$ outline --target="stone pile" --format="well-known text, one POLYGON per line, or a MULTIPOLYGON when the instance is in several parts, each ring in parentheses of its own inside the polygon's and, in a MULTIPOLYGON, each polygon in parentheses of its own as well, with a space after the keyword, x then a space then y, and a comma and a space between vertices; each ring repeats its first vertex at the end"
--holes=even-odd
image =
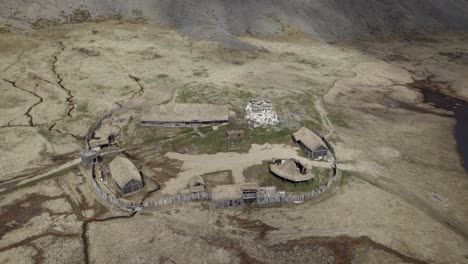
POLYGON ((251 100, 245 108, 246 112, 246 117, 249 121, 254 127, 262 126, 275 125, 279 123, 278 115, 274 109, 272 101, 267 100, 256 99, 258 100, 251 100))

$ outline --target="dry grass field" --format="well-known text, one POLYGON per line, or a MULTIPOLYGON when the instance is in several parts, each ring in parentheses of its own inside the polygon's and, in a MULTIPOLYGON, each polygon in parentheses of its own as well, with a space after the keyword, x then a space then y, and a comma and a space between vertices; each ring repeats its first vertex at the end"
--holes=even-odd
POLYGON ((455 120, 423 101, 420 93, 406 84, 433 75, 436 80, 451 83, 447 94, 468 99, 468 35, 439 35, 411 40, 388 40, 384 42, 343 42, 328 44, 301 33, 278 37, 238 36, 243 41, 259 48, 248 51, 227 49, 217 42, 196 41, 169 28, 118 21, 106 21, 45 28, 34 32, 0 33, 0 187, 9 191, 0 195, 0 263, 330 263, 468 263, 468 177, 462 166, 453 134, 455 120), (116 132, 118 141, 146 175, 162 186, 162 193, 178 192, 195 173, 215 182, 244 182, 243 170, 279 155, 302 157, 283 131, 291 131, 305 125, 326 135, 335 145, 340 168, 346 171, 346 181, 335 194, 318 203, 229 210, 210 211, 207 202, 171 205, 130 214, 104 203, 91 189, 86 168, 78 167, 24 186, 16 186, 14 181, 33 178, 38 174, 76 158, 83 147, 87 131, 101 115, 120 105, 146 106, 174 101, 228 104, 242 120, 247 100, 258 97, 268 98, 273 101, 280 117, 282 130, 267 140, 268 132, 256 130, 248 140, 236 142, 236 148, 208 137, 205 141, 195 138, 190 130, 143 128, 138 126, 139 111, 121 112, 103 124, 102 130, 116 132), (193 150, 192 144, 198 145, 199 152, 193 150))

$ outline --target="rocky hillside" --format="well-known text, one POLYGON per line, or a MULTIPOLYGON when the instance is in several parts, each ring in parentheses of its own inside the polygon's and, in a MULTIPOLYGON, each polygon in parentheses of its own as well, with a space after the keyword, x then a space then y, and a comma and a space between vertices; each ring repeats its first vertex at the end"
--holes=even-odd
POLYGON ((226 40, 232 39, 231 35, 248 33, 264 35, 300 30, 325 40, 378 37, 419 32, 457 30, 468 30, 468 0, 462 0, 333 0, 199 0, 195 1, 181 0, 137 0, 133 1, 119 0, 0 0, 0 23, 22 28, 34 27, 67 22, 78 22, 115 17, 138 22, 158 23, 176 27, 186 33, 203 38, 226 40))

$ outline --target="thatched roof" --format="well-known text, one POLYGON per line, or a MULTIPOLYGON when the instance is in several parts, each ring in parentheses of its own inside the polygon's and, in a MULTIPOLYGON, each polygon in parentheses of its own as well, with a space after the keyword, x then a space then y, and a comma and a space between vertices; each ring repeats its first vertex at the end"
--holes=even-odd
POLYGON ((138 170, 133 163, 129 160, 123 157, 118 156, 109 165, 110 170, 112 177, 116 183, 122 189, 126 184, 132 180, 138 181, 142 182, 141 176, 138 170))
POLYGON ((228 185, 223 185, 217 186, 212 189, 212 199, 216 201, 217 200, 239 199, 243 198, 242 197, 242 190, 249 189, 256 189, 258 188, 258 184, 254 183, 242 183, 244 184, 228 185))
POLYGON ((294 133, 293 132, 293 137, 296 142, 299 143, 299 140, 303 144, 310 150, 314 151, 320 147, 322 147, 326 148, 325 144, 323 141, 317 134, 305 127, 302 127, 301 129, 294 133))
POLYGON ((144 122, 188 122, 197 120, 198 121, 220 121, 229 120, 229 110, 227 105, 198 104, 174 103, 170 103, 168 104, 151 106, 142 114, 141 121, 144 122))
POLYGON ((277 164, 273 162, 271 163, 270 164, 270 170, 271 172, 279 177, 289 180, 289 181, 298 182, 308 181, 314 178, 314 175, 308 168, 306 173, 305 174, 301 174, 296 164, 296 162, 302 164, 300 165, 304 166, 303 164, 293 159, 289 159, 287 160, 281 160, 281 164, 277 164))

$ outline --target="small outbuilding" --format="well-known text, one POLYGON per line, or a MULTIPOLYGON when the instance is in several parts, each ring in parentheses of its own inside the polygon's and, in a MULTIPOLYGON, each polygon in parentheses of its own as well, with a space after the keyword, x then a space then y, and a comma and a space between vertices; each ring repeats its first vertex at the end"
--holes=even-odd
POLYGON ((87 166, 88 166, 92 165, 96 163, 98 158, 97 152, 93 150, 85 150, 87 151, 82 151, 80 154, 81 159, 83 164, 87 166))
POLYGON ((280 178, 294 183, 306 182, 310 182, 314 178, 314 174, 309 170, 307 169, 305 165, 298 161, 294 159, 282 160, 284 159, 273 159, 270 163, 269 169, 271 173, 280 178))
POLYGON ((323 158, 327 157, 328 153, 328 149, 323 139, 314 132, 303 126, 302 128, 293 134, 293 138, 296 143, 300 145, 300 146, 307 154, 311 158, 317 159, 318 158, 323 158))
POLYGON ((188 187, 188 188, 200 186, 204 186, 205 184, 205 183, 204 179, 200 176, 195 176, 193 177, 189 180, 187 187, 188 187))
POLYGON ((189 181, 187 185, 187 188, 179 192, 182 194, 188 194, 200 192, 204 192, 205 190, 205 183, 204 179, 200 176, 193 176, 189 181))
POLYGON ((214 207, 217 208, 221 208, 237 206, 243 206, 243 201, 242 197, 243 195, 242 190, 238 187, 240 186, 232 185, 219 185, 221 186, 217 186, 212 189, 212 202, 214 207))
POLYGON ((212 189, 212 204, 214 208, 237 207, 241 207, 248 203, 254 202, 257 196, 257 192, 258 186, 254 183, 247 183, 239 185, 221 185, 217 186, 212 189))
POLYGON ((123 157, 116 157, 109 165, 111 175, 121 194, 126 195, 137 191, 143 188, 143 184, 139 170, 135 166, 131 161, 123 157))

